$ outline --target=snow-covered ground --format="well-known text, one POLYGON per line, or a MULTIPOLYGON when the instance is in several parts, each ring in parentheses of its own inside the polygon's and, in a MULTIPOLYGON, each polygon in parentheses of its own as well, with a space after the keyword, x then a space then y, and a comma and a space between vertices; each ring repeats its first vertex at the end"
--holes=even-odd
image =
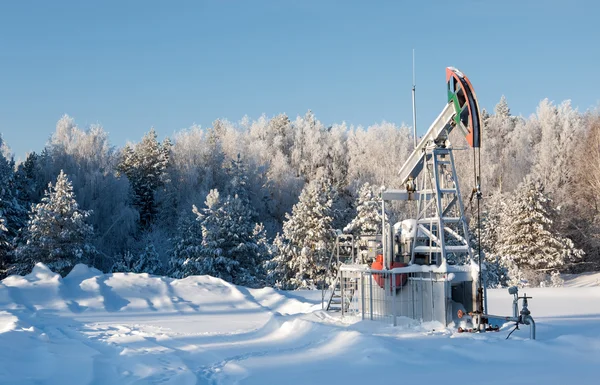
MULTIPOLYGON (((374 322, 350 322, 320 310, 320 292, 279 292, 272 289, 246 289, 206 276, 177 280, 140 274, 104 274, 79 264, 64 280, 40 264, 30 275, 8 277, 0 283, 0 384, 274 384, 393 384, 417 381, 428 384, 437 382, 497 384, 600 384, 600 273, 569 277, 564 288, 529 289, 530 309, 538 324, 536 341, 528 340, 528 328, 524 327, 505 340, 511 328, 508 324, 499 333, 463 334, 434 325, 420 325, 408 322, 396 328, 374 322)), ((493 314, 509 314, 511 298, 505 290, 491 290, 488 303, 493 314)))

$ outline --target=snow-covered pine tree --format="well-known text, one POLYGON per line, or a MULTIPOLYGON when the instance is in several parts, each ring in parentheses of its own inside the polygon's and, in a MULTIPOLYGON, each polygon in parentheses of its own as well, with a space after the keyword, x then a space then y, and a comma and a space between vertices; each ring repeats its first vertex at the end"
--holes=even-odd
MULTIPOLYGON (((11 251, 15 238, 20 230, 25 226, 27 219, 27 211, 24 207, 19 199, 15 177, 15 172, 14 161, 6 158, 2 152, 0 152, 0 212, 4 219, 6 245, 0 248, 0 259, 7 260, 9 251, 11 251)), ((4 144, 0 136, 0 147, 4 144)))
POLYGON ((50 183, 44 197, 40 203, 32 207, 28 224, 23 236, 23 243, 15 251, 16 260, 15 273, 21 273, 28 272, 36 262, 43 262, 54 271, 65 276, 76 263, 87 263, 97 252, 89 242, 93 234, 93 228, 84 221, 92 212, 79 209, 71 183, 68 179, 66 174, 61 170, 54 185, 50 183))
POLYGON ((176 239, 170 263, 171 267, 171 275, 178 277, 206 274, 221 278, 235 284, 250 286, 260 286, 264 281, 265 275, 263 266, 270 254, 270 249, 262 225, 251 221, 256 215, 248 205, 238 195, 221 198, 217 190, 212 190, 207 196, 204 209, 199 209, 194 206, 193 211, 196 215, 196 225, 185 221, 180 227, 184 234, 176 239))
POLYGON ((118 166, 118 170, 126 175, 130 182, 133 194, 133 204, 138 209, 140 216, 140 225, 145 229, 149 227, 153 222, 157 214, 156 199, 155 194, 159 188, 168 182, 168 176, 165 172, 167 168, 171 146, 169 140, 162 144, 158 142, 156 131, 152 128, 142 139, 142 141, 134 146, 127 144, 123 150, 121 162, 118 166))
POLYGON ((220 247, 223 241, 220 229, 224 214, 220 195, 217 189, 212 189, 205 199, 205 208, 199 209, 194 205, 192 210, 196 217, 197 225, 183 224, 182 228, 187 226, 187 231, 177 240, 170 263, 171 267, 171 273, 174 277, 181 278, 191 275, 211 275, 232 282, 235 273, 240 263, 225 256, 220 247))
POLYGON ((223 200, 217 200, 215 205, 210 206, 198 217, 202 224, 203 246, 203 255, 208 265, 212 267, 212 275, 218 276, 236 284, 251 286, 257 286, 262 275, 261 268, 264 260, 267 256, 267 252, 262 241, 264 237, 264 230, 256 232, 256 223, 251 220, 256 216, 252 209, 244 203, 243 199, 237 196, 228 196, 223 200))
POLYGON ((283 225, 283 234, 276 237, 275 244, 277 254, 273 262, 273 270, 268 273, 279 287, 286 289, 307 288, 318 286, 324 282, 326 267, 333 238, 331 210, 332 203, 329 192, 329 186, 321 180, 316 180, 306 185, 301 194, 298 203, 293 207, 291 215, 286 214, 286 220, 283 225))
MULTIPOLYGON (((188 276, 206 274, 203 262, 203 245, 202 224, 200 218, 202 214, 194 204, 189 215, 182 215, 179 220, 177 228, 177 236, 171 239, 172 247, 169 253, 170 257, 169 264, 169 275, 176 278, 184 278, 188 276)), ((207 195, 207 202, 209 197, 207 195)))
POLYGON ((381 199, 373 192, 373 188, 367 181, 359 188, 356 204, 356 217, 344 228, 343 232, 358 235, 372 235, 377 234, 380 230, 382 221, 381 214, 381 199))
POLYGON ((232 283, 239 267, 239 262, 228 257, 224 252, 222 246, 226 242, 222 224, 225 222, 225 213, 222 200, 217 190, 211 190, 207 196, 205 203, 206 208, 199 210, 194 206, 194 210, 201 224, 202 234, 202 238, 200 258, 196 262, 199 264, 198 269, 200 274, 206 274, 224 279, 232 283))
POLYGON ((250 198, 248 188, 248 177, 247 173, 248 171, 246 165, 242 159, 240 154, 238 154, 236 159, 232 160, 230 165, 227 171, 228 179, 227 191, 229 196, 237 196, 243 205, 247 206, 252 217, 248 219, 255 219, 256 214, 250 206, 250 198))
POLYGON ((162 273, 162 264, 153 244, 150 244, 145 247, 144 251, 136 256, 128 250, 122 255, 117 256, 114 264, 111 269, 111 272, 121 272, 144 273, 152 274, 156 275, 162 273))
POLYGON ((179 183, 173 183, 173 179, 177 177, 172 159, 173 159, 173 144, 168 137, 163 140, 161 147, 164 158, 168 160, 165 166, 162 180, 164 188, 158 189, 155 196, 157 208, 158 207, 157 223, 171 234, 173 229, 172 224, 177 222, 178 209, 179 205, 178 195, 179 183))
POLYGON ((43 193, 44 188, 39 186, 40 173, 39 170, 39 156, 34 152, 32 152, 27 154, 26 160, 18 165, 15 175, 15 181, 18 198, 20 203, 24 208, 28 208, 31 204, 39 202, 40 197, 43 193))
POLYGON ((10 250, 9 248, 10 244, 8 240, 7 233, 7 229, 5 225, 5 220, 1 210, 0 211, 0 279, 3 279, 6 275, 6 271, 8 263, 8 254, 10 250))
POLYGON ((139 256, 137 263, 134 267, 134 271, 138 273, 160 274, 162 270, 162 264, 157 253, 153 244, 149 244, 139 256))
POLYGON ((207 150, 203 154, 203 162, 205 166, 205 173, 206 185, 212 188, 218 187, 222 188, 223 172, 225 157, 223 149, 223 137, 225 134, 226 128, 224 123, 217 119, 207 131, 206 140, 207 150))
POLYGON ((246 164, 238 153, 237 159, 232 161, 228 171, 229 181, 228 186, 229 194, 224 203, 223 208, 225 212, 224 219, 222 226, 227 233, 225 238, 233 240, 230 244, 225 243, 223 248, 230 258, 240 262, 241 273, 235 280, 241 284, 251 285, 255 286, 264 282, 265 273, 263 267, 264 262, 270 255, 270 249, 266 240, 266 235, 262 223, 257 223, 258 215, 252 206, 248 183, 248 168, 246 164))
POLYGON ((527 179, 517 190, 507 209, 500 213, 500 224, 497 237, 497 251, 503 263, 508 269, 512 284, 518 284, 524 280, 529 280, 529 284, 536 285, 546 280, 546 273, 559 270, 570 262, 575 262, 583 257, 583 252, 575 247, 572 241, 558 233, 554 224, 557 213, 550 200, 544 192, 540 183, 527 179))
POLYGON ((21 228, 25 226, 27 218, 27 212, 18 196, 17 186, 15 178, 15 172, 14 161, 6 158, 5 153, 7 151, 1 136, 0 137, 0 148, 6 151, 0 151, 0 278, 3 278, 5 271, 12 259, 15 240, 21 228))
POLYGON ((201 252, 202 248, 202 229, 200 221, 196 219, 199 212, 197 208, 193 205, 193 217, 189 215, 183 214, 179 219, 177 227, 176 236, 171 239, 172 247, 170 252, 169 269, 169 275, 175 278, 184 278, 188 276, 203 274, 202 266, 199 262, 202 258, 201 252))
POLYGON ((134 267, 136 263, 136 259, 135 254, 128 250, 123 253, 124 254, 119 254, 114 257, 114 262, 110 270, 111 273, 115 273, 120 272, 125 273, 134 272, 134 267))

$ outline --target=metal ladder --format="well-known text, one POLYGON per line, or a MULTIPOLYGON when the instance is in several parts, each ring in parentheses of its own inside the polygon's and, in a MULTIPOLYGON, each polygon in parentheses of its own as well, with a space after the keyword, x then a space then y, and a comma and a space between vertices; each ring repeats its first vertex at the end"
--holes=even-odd
POLYGON ((335 279, 333 281, 328 287, 324 285, 322 291, 322 308, 326 311, 343 311, 342 306, 343 302, 339 270, 341 264, 340 259, 340 251, 342 251, 342 255, 349 256, 352 258, 353 263, 355 258, 354 238, 352 235, 344 234, 338 234, 336 237, 336 241, 329 260, 327 267, 330 277, 335 275, 335 279), (347 251, 351 251, 348 255, 347 251))
POLYGON ((329 311, 342 311, 342 300, 340 282, 340 277, 338 273, 333 284, 331 285, 327 294, 327 301, 326 306, 324 303, 324 310, 329 311))

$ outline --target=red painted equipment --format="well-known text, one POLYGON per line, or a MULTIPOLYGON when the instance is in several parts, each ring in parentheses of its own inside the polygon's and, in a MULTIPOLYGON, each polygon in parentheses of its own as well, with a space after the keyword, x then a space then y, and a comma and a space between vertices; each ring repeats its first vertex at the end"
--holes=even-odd
MULTIPOLYGON (((395 283, 395 287, 397 288, 401 287, 405 285, 408 279, 407 274, 396 274, 395 283)), ((376 258, 375 262, 371 265, 371 269, 376 270, 383 270, 383 255, 379 254, 376 258)), ((374 279, 381 288, 383 288, 385 284, 385 274, 373 274, 374 279)), ((391 269, 403 267, 407 266, 406 264, 398 262, 392 262, 391 269)))

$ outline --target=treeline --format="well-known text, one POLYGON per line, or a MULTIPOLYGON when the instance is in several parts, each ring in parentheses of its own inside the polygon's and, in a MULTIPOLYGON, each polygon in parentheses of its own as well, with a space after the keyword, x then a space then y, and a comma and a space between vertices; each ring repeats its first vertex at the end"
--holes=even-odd
MULTIPOLYGON (((400 188, 397 172, 413 147, 409 128, 385 122, 365 128, 336 124, 326 127, 310 112, 291 121, 285 114, 251 121, 245 118, 237 124, 217 119, 210 128, 192 127, 160 142, 153 128, 140 141, 121 148, 111 146, 104 128, 94 125, 82 130, 69 115, 61 118, 45 148, 17 165, 8 155, 5 144, 0 159, 0 255, 3 275, 27 272, 35 262, 42 261, 65 275, 76 262, 88 263, 104 271, 144 272, 182 277, 194 274, 210 274, 244 286, 277 285, 284 288, 311 287, 322 283, 335 228, 358 232, 377 231, 379 186, 400 188)), ((598 268, 598 191, 600 176, 600 118, 596 112, 579 113, 567 102, 557 105, 542 100, 535 115, 525 118, 512 116, 504 97, 491 114, 485 113, 482 157, 483 221, 482 241, 489 265, 490 284, 526 279, 542 282, 557 271, 598 268), (531 243, 533 238, 539 244, 534 248, 508 248, 512 245, 531 243), (517 205, 522 205, 523 227, 517 227, 517 205), (529 206, 516 202, 536 190, 529 206), (545 207, 535 223, 532 207, 545 207), (546 231, 530 238, 534 228, 546 231)), ((455 137, 453 143, 468 213, 472 210, 468 197, 473 186, 471 150, 459 151, 467 145, 463 138, 455 137)), ((402 220, 413 213, 412 207, 397 204, 386 214, 393 220, 402 220)))

